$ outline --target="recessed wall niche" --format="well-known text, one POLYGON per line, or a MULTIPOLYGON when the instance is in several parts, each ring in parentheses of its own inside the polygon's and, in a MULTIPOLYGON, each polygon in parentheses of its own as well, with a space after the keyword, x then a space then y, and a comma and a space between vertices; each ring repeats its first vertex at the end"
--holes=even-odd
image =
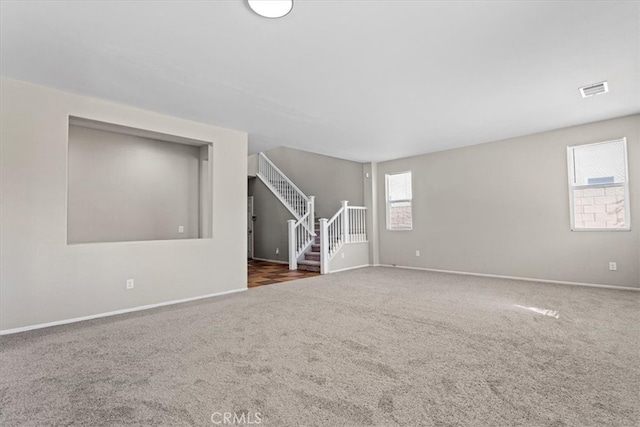
POLYGON ((212 178, 210 158, 213 146, 207 142, 70 116, 68 143, 68 179, 67 244, 207 238, 211 237, 211 190, 212 178))

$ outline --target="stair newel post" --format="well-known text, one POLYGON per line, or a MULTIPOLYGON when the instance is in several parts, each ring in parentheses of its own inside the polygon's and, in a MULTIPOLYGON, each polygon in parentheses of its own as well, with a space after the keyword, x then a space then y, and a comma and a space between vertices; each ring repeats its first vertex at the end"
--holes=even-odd
POLYGON ((309 200, 309 209, 308 207, 309 213, 309 217, 308 222, 309 226, 309 230, 313 233, 315 232, 315 196, 308 196, 309 200))
POLYGON ((350 226, 349 222, 348 201, 342 201, 342 214, 343 236, 343 240, 341 240, 345 243, 348 243, 349 230, 350 226))
POLYGON ((325 218, 319 219, 320 231, 320 274, 327 274, 329 271, 328 242, 328 227, 327 222, 329 221, 325 218))
POLYGON ((288 225, 288 241, 289 263, 289 270, 297 270, 296 244, 296 236, 295 225, 296 221, 292 219, 287 221, 288 225))

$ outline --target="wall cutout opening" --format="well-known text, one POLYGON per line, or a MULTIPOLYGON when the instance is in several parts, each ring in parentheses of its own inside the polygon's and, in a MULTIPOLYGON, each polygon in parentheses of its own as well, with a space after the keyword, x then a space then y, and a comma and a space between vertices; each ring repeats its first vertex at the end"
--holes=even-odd
POLYGON ((69 117, 68 157, 67 244, 207 238, 211 237, 212 176, 211 165, 212 145, 207 142, 75 117, 69 117))

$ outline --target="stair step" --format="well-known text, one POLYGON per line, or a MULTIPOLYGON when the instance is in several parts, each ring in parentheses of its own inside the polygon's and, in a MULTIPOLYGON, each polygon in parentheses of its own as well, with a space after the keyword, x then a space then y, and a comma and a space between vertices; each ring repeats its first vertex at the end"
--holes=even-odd
POLYGON ((320 263, 319 261, 307 260, 302 260, 298 261, 298 269, 306 271, 320 272, 320 263))
POLYGON ((305 260, 321 261, 320 260, 320 252, 307 252, 304 254, 305 260))
POLYGON ((311 245, 312 252, 320 252, 320 244, 315 244, 315 243, 311 245))

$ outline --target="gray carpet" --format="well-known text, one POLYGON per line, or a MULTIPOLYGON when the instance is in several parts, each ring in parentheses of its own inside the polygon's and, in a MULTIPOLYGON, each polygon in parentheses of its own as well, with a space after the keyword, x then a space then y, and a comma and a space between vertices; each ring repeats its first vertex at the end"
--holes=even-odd
POLYGON ((236 420, 271 426, 358 426, 362 425, 451 426, 639 426, 640 413, 640 293, 382 268, 369 268, 252 289, 244 293, 114 317, 3 337, 0 352, 0 425, 74 425, 97 426, 136 425, 214 425, 227 413, 236 413, 236 420))

